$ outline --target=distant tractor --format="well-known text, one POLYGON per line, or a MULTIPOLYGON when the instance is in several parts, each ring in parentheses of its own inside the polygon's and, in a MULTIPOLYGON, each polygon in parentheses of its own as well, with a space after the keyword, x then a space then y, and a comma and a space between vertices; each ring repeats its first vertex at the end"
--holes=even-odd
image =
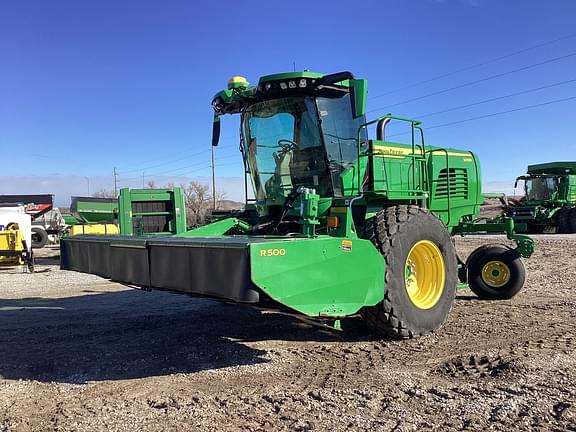
POLYGON ((509 299, 519 292, 525 281, 525 269, 520 258, 532 255, 534 244, 531 238, 516 234, 510 217, 496 222, 479 223, 477 219, 483 199, 479 161, 472 151, 427 146, 420 122, 387 114, 367 122, 366 117, 367 81, 344 72, 327 75, 306 71, 263 76, 256 86, 250 86, 244 77, 232 77, 227 88, 214 96, 213 146, 218 144, 221 117, 226 114, 240 115, 240 148, 247 180, 253 187, 255 199, 246 198, 252 210, 174 235, 152 236, 74 236, 61 241, 61 268, 90 273, 131 285, 166 290, 283 310, 338 328, 342 318, 360 314, 375 333, 400 339, 431 333, 446 321, 458 288, 469 288, 484 299, 509 299), (501 245, 484 246, 475 250, 465 262, 457 257, 451 236, 479 232, 501 232, 516 243, 515 249, 501 245), (411 136, 405 143, 392 142, 385 134, 389 122, 404 124, 411 136), (375 127, 377 136, 370 140, 367 133, 375 127))
POLYGON ((518 225, 525 224, 526 232, 535 233, 549 232, 568 233, 576 233, 576 162, 554 162, 528 166, 527 174, 516 178, 515 190, 519 181, 524 181, 524 195, 519 204, 508 208, 507 213, 518 225))

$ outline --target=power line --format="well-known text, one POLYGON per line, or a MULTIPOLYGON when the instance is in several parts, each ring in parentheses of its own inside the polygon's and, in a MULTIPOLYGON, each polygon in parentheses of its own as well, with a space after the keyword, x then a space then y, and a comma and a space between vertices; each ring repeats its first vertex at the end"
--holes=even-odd
POLYGON ((556 43, 560 41, 576 37, 576 33, 575 33, 537 44, 524 49, 500 56, 484 62, 479 63, 462 68, 427 79, 403 86, 403 87, 370 97, 369 99, 376 99, 408 89, 432 82, 444 78, 493 63, 542 47, 556 43))
POLYGON ((568 54, 525 66, 505 72, 489 76, 481 79, 475 80, 462 84, 445 89, 440 90, 420 96, 408 99, 407 100, 390 105, 379 107, 366 112, 368 113, 385 109, 387 109, 401 105, 430 97, 442 94, 476 84, 505 76, 524 71, 538 67, 547 64, 563 60, 571 57, 576 56, 576 52, 568 54))
MULTIPOLYGON (((153 168, 169 165, 173 163, 192 158, 200 155, 209 153, 208 149, 202 151, 194 153, 190 155, 176 158, 172 158, 163 162, 157 164, 145 166, 138 168, 129 168, 131 169, 121 171, 122 174, 129 173, 147 171, 153 168)), ((234 149, 238 150, 239 146, 237 145, 226 145, 218 147, 225 150, 234 149)))
POLYGON ((544 86, 529 89, 497 97, 491 98, 476 102, 446 109, 439 111, 434 112, 416 116, 413 118, 419 119, 436 115, 454 111, 471 107, 479 105, 509 98, 538 91, 555 87, 571 83, 576 82, 576 79, 572 79, 544 86))
MULTIPOLYGON (((576 96, 570 96, 572 97, 563 98, 541 103, 537 104, 530 105, 508 110, 482 115, 460 120, 445 123, 431 126, 424 128, 427 130, 451 126, 474 121, 487 118, 511 113, 535 108, 559 103, 565 102, 576 99, 576 96)), ((389 138, 399 136, 410 134, 412 132, 404 132, 406 133, 401 133, 390 135, 389 138)))
POLYGON ((535 108, 564 102, 576 99, 576 95, 571 97, 563 98, 541 103, 517 108, 484 115, 473 117, 466 119, 458 121, 450 122, 437 125, 427 128, 428 129, 432 129, 444 127, 482 119, 496 116, 515 112, 522 111, 535 108))
POLYGON ((126 173, 142 171, 146 171, 152 168, 157 168, 155 167, 163 166, 186 159, 189 159, 200 155, 206 153, 208 153, 208 150, 203 150, 203 151, 192 154, 188 156, 175 158, 176 159, 171 159, 168 161, 153 165, 145 167, 126 170, 122 171, 122 173, 126 173))

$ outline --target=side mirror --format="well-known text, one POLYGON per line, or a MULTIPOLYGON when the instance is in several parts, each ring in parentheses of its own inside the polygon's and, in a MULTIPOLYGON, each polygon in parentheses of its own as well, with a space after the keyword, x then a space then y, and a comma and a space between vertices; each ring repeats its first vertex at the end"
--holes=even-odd
POLYGON ((518 179, 516 179, 514 185, 514 189, 516 189, 518 185, 518 179))
POLYGON ((349 81, 350 87, 350 98, 352 106, 352 110, 354 118, 365 116, 366 112, 367 88, 368 84, 367 80, 363 79, 352 79, 349 81))
POLYGON ((212 146, 217 146, 219 142, 220 134, 220 116, 216 115, 215 114, 213 122, 212 137, 212 146))

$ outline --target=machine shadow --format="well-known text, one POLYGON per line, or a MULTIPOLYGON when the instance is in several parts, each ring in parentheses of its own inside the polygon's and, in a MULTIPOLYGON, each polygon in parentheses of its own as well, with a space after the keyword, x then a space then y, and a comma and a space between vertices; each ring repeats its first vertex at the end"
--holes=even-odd
POLYGON ((188 373, 234 366, 268 363, 265 350, 253 348, 242 342, 269 340, 333 341, 348 340, 365 340, 369 337, 362 329, 362 325, 351 325, 351 331, 340 333, 315 327, 287 315, 261 312, 255 308, 223 304, 208 300, 160 292, 144 292, 129 289, 117 292, 88 290, 81 296, 61 298, 0 299, 0 376, 9 379, 30 379, 48 382, 84 383, 89 381, 118 380, 182 373, 188 373))

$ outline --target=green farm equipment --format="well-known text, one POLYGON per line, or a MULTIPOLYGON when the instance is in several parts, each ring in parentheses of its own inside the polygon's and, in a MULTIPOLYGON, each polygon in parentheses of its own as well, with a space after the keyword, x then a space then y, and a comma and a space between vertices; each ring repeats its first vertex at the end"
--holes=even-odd
POLYGON ((246 202, 252 210, 173 236, 78 236, 61 242, 61 268, 96 274, 124 283, 279 309, 317 320, 337 328, 342 318, 360 314, 375 333, 400 338, 412 337, 434 331, 446 321, 458 288, 470 287, 480 298, 509 299, 524 285, 525 271, 520 257, 530 257, 535 243, 527 236, 515 234, 513 219, 481 223, 476 219, 483 201, 478 158, 472 151, 426 146, 420 122, 387 114, 371 121, 364 119, 368 82, 345 72, 327 75, 306 71, 263 76, 254 87, 241 77, 234 77, 214 99, 213 146, 218 144, 222 114, 241 114, 240 148, 246 171, 246 181, 252 183, 255 198, 246 202), (517 244, 514 248, 494 244, 476 249, 464 263, 457 256, 451 236, 476 233, 504 233, 517 244), (407 125, 410 136, 406 143, 393 142, 384 136, 389 122, 407 125), (375 127, 375 139, 367 138, 375 127))
POLYGON ((183 190, 179 187, 159 189, 138 189, 122 188, 118 198, 72 197, 71 209, 73 216, 81 222, 73 225, 69 231, 73 235, 86 233, 104 235, 110 233, 125 235, 171 235, 186 232, 186 210, 183 190))
POLYGON ((509 207, 507 214, 521 227, 523 223, 527 232, 536 233, 548 232, 571 233, 576 233, 576 162, 554 162, 528 166, 527 174, 516 178, 515 190, 519 181, 524 181, 524 196, 518 205, 509 207))
POLYGON ((124 235, 142 235, 147 234, 162 235, 179 234, 186 231, 186 209, 183 191, 179 186, 167 189, 134 189, 124 188, 120 190, 119 201, 119 219, 120 233, 124 235))
POLYGON ((85 197, 72 196, 70 210, 72 216, 80 222, 86 224, 106 224, 117 223, 118 217, 118 200, 114 198, 85 197))

